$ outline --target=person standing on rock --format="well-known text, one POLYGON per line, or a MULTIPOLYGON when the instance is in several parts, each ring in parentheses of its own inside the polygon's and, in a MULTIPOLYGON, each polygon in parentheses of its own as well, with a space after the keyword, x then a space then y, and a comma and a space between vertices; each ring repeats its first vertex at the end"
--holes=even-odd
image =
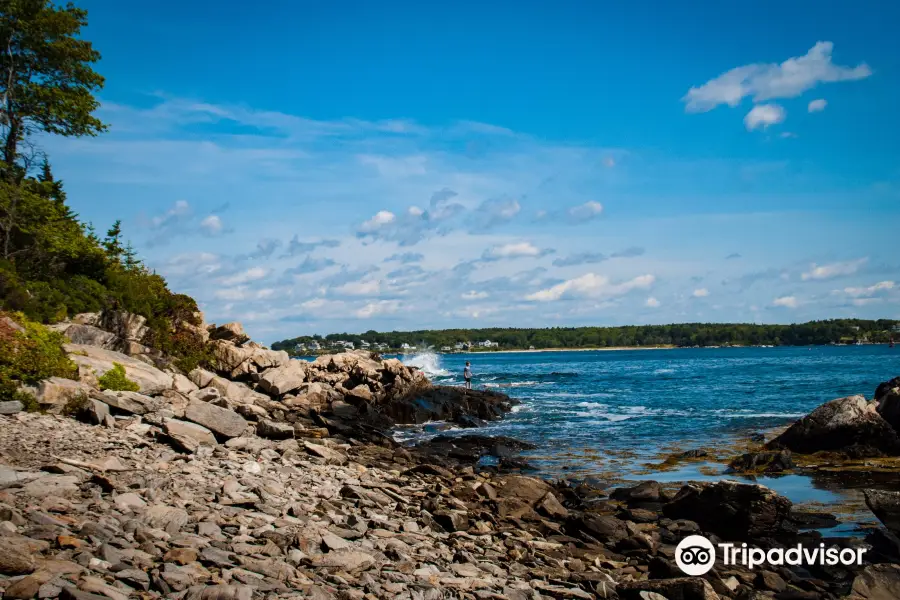
POLYGON ((470 363, 469 361, 466 361, 464 370, 463 374, 465 383, 465 390, 471 390, 472 388, 471 382, 472 374, 470 363))

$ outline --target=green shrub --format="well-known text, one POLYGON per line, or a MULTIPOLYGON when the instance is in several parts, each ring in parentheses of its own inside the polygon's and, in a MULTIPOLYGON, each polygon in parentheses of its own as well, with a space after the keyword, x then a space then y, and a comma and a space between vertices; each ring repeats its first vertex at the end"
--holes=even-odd
POLYGON ((27 319, 23 314, 11 314, 0 311, 0 400, 19 400, 27 404, 19 389, 20 385, 31 385, 53 376, 77 379, 78 367, 69 360, 63 347, 64 339, 62 335, 27 319), (15 324, 20 326, 25 330, 19 331, 15 324))
POLYGON ((140 388, 137 383, 127 378, 125 367, 119 363, 113 363, 113 368, 98 378, 99 385, 101 390, 122 391, 128 391, 137 392, 140 388))

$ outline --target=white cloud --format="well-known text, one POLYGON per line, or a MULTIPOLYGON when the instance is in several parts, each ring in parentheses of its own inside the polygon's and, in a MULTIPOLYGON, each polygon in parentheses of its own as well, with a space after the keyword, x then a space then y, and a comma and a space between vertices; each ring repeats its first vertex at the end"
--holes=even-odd
POLYGON ((210 234, 216 234, 222 232, 224 227, 221 218, 217 215, 209 215, 201 221, 200 226, 204 231, 210 234))
POLYGON ((852 68, 832 63, 833 42, 818 42, 803 56, 790 58, 779 64, 757 63, 734 68, 698 87, 692 87, 683 98, 688 112, 706 112, 722 104, 735 107, 747 96, 751 96, 756 103, 776 98, 794 98, 821 83, 857 80, 869 77, 873 72, 864 62, 852 68))
POLYGON ((824 99, 816 99, 809 102, 808 107, 808 112, 811 113, 823 111, 827 105, 827 101, 824 99))
POLYGON ((529 242, 518 242, 494 246, 484 252, 483 258, 487 260, 495 260, 524 257, 539 257, 546 253, 546 250, 541 250, 529 242))
POLYGON ((610 281, 609 277, 592 273, 588 273, 582 276, 564 282, 526 296, 527 300, 544 302, 558 300, 566 296, 609 297, 621 296, 635 289, 647 289, 654 283, 655 277, 649 274, 636 277, 630 280, 615 284, 610 281))
POLYGON ((424 156, 395 157, 371 155, 362 155, 358 157, 362 164, 375 167, 382 177, 393 179, 400 179, 420 175, 424 175, 427 173, 426 164, 428 159, 424 156))
POLYGON ((367 281, 362 281, 350 282, 336 288, 336 291, 340 293, 352 296, 370 296, 378 294, 381 289, 381 282, 378 280, 371 280, 367 281))
POLYGON ((487 298, 490 295, 486 292, 481 292, 473 290, 462 294, 460 298, 467 300, 475 300, 487 298))
POLYGON ((360 231, 367 232, 375 231, 383 226, 388 225, 394 222, 396 218, 392 212, 385 210, 381 210, 360 226, 360 231))
POLYGON ((696 298, 699 298, 708 297, 710 293, 709 293, 708 289, 704 288, 698 288, 693 291, 692 296, 696 298))
POLYGON ((377 315, 394 313, 398 311, 400 307, 399 301, 393 300, 380 300, 382 301, 372 302, 367 304, 355 312, 355 315, 359 318, 370 318, 377 315))
POLYGON ((225 277, 219 281, 224 285, 229 286, 242 284, 261 279, 268 275, 268 270, 261 267, 253 267, 231 276, 225 277))
POLYGON ((183 200, 177 200, 173 206, 163 214, 152 218, 151 221, 151 225, 155 228, 162 227, 181 217, 188 215, 190 212, 190 206, 188 202, 183 200))
POLYGON ((892 281, 882 281, 870 286, 864 287, 847 287, 842 290, 835 290, 836 294, 842 292, 847 295, 858 298, 863 297, 869 297, 879 292, 893 289, 896 284, 892 281))
POLYGON ((582 221, 589 220, 597 217, 603 212, 603 206, 601 203, 594 201, 589 201, 581 205, 573 207, 568 210, 569 217, 575 220, 582 221))
POLYGON ((764 104, 755 106, 748 112, 744 119, 745 126, 748 131, 752 131, 758 128, 766 128, 772 125, 780 123, 784 121, 786 117, 786 112, 784 108, 774 103, 764 104))
POLYGON ((837 262, 820 266, 814 263, 811 266, 811 270, 800 275, 802 280, 822 280, 849 275, 856 273, 861 266, 867 262, 868 258, 864 257, 856 260, 849 261, 837 262))
POLYGON ((776 298, 773 302, 773 306, 779 307, 792 308, 796 308, 798 305, 798 301, 796 297, 792 296, 784 296, 776 298))
POLYGON ((651 308, 656 308, 660 306, 661 304, 659 300, 652 296, 647 298, 645 302, 645 306, 651 308))

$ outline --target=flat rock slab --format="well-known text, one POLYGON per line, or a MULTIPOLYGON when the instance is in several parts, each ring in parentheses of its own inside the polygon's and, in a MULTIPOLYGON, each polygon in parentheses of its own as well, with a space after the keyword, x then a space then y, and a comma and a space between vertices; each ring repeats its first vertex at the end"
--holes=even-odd
POLYGON ((185 419, 203 426, 215 433, 228 438, 239 437, 244 433, 248 425, 246 420, 234 411, 197 400, 191 400, 185 410, 185 419))

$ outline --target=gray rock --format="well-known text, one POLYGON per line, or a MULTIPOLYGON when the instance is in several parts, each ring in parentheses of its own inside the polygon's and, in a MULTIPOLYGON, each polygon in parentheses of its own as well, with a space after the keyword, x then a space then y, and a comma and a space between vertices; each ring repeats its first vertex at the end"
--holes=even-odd
POLYGON ((196 452, 200 446, 208 446, 213 447, 217 445, 217 441, 212 431, 201 425, 175 419, 167 419, 164 424, 164 432, 171 438, 183 449, 189 452, 196 452))
POLYGON ((24 575, 32 572, 36 569, 36 564, 30 546, 22 539, 18 539, 0 535, 0 574, 7 575, 24 575))
POLYGON ((143 515, 144 522, 150 527, 161 529, 171 534, 177 533, 188 521, 189 517, 187 513, 183 510, 160 504, 156 504, 148 508, 143 515))
POLYGON ((91 325, 73 324, 66 328, 65 335, 72 343, 77 344, 95 346, 112 350, 120 350, 122 340, 114 334, 91 325))
POLYGON ((248 424, 246 420, 234 411, 207 403, 191 399, 185 410, 185 419, 203 426, 217 434, 229 438, 237 437, 243 434, 248 424))
POLYGON ((313 566, 321 568, 338 568, 343 569, 349 572, 365 570, 374 566, 376 562, 375 557, 369 553, 358 550, 345 550, 332 552, 321 556, 315 557, 312 561, 313 566))
POLYGON ((870 600, 895 600, 900 597, 900 566, 893 564, 878 564, 868 566, 855 577, 852 586, 851 598, 870 600))
POLYGON ((349 459, 346 455, 338 451, 319 444, 315 444, 305 441, 303 443, 304 448, 312 455, 325 459, 327 464, 336 465, 343 465, 347 463, 349 459))
POLYGON ((868 403, 863 396, 858 395, 832 400, 822 405, 806 416, 794 423, 789 429, 767 444, 768 449, 787 448, 796 453, 806 454, 821 451, 839 451, 855 457, 890 455, 900 455, 900 438, 895 430, 877 412, 875 403, 868 403))
POLYGON ((103 329, 112 333, 124 340, 141 342, 148 329, 146 326, 146 318, 140 315, 123 311, 106 310, 100 316, 98 325, 103 329))
POLYGON ((864 493, 866 504, 873 513, 885 526, 890 532, 896 535, 900 535, 900 492, 865 489, 864 493))
POLYGON ((24 405, 20 402, 16 400, 11 401, 6 401, 0 402, 0 415, 8 415, 15 414, 24 410, 24 405))
POLYGON ((35 398, 40 408, 52 414, 60 414, 70 402, 76 402, 89 397, 91 388, 81 382, 59 377, 52 377, 39 383, 35 394, 35 398))
POLYGON ((286 365, 276 368, 266 370, 259 379, 259 388, 263 391, 273 396, 281 396, 293 392, 301 387, 306 381, 308 368, 307 363, 299 361, 291 361, 286 365))
POLYGON ((91 392, 93 397, 111 407, 130 414, 143 415, 160 410, 165 407, 165 402, 160 399, 147 396, 138 392, 122 391, 114 391, 108 390, 102 391, 92 390, 91 392))
POLYGON ((261 437, 278 440, 285 439, 289 439, 294 437, 294 430, 293 426, 287 423, 276 422, 268 419, 262 419, 257 425, 256 432, 261 437))
POLYGON ((69 358, 78 365, 81 370, 88 374, 102 375, 114 367, 114 363, 122 364, 126 371, 126 376, 138 384, 140 393, 150 395, 159 394, 164 390, 172 388, 174 383, 173 376, 158 369, 142 361, 122 353, 93 346, 77 344, 66 344, 65 348, 69 354, 69 358))

